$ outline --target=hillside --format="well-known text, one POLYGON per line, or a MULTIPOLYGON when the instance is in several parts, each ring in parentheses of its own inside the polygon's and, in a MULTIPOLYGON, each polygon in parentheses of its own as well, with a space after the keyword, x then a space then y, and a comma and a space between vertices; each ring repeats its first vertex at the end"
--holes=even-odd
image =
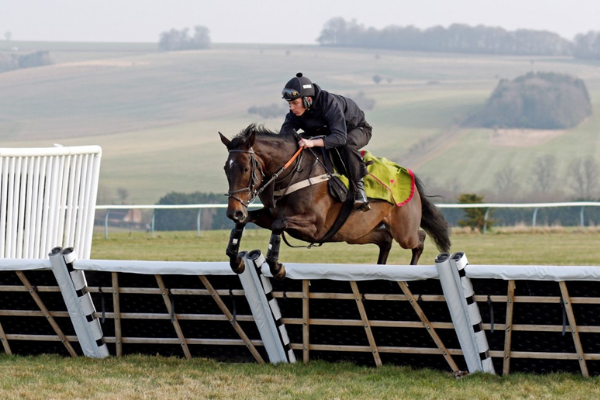
POLYGON ((354 94, 360 91, 376 101, 375 108, 365 114, 375 130, 369 150, 415 170, 429 187, 471 191, 488 191, 493 188, 494 174, 510 165, 515 168, 524 189, 535 157, 550 154, 558 158, 560 179, 566 179, 567 166, 573 158, 593 156, 600 162, 600 119, 598 112, 575 129, 540 136, 539 132, 495 132, 485 129, 458 127, 468 116, 482 107, 500 79, 512 79, 532 70, 564 73, 583 78, 589 90, 594 111, 600 110, 600 64, 563 58, 488 56, 322 48, 317 46, 249 45, 215 45, 208 50, 165 53, 155 52, 155 45, 68 44, 37 44, 28 47, 50 49, 55 65, 0 74, 0 138, 3 147, 99 144, 104 150, 99 203, 115 202, 117 187, 126 187, 129 193, 127 203, 153 203, 169 191, 199 191, 226 192, 226 183, 222 167, 227 155, 217 135, 218 130, 230 137, 252 122, 265 123, 270 129, 278 129, 282 120, 262 120, 246 112, 250 107, 268 105, 279 101, 281 86, 299 70, 324 88, 342 94, 354 94), (372 77, 378 74, 384 79, 376 85, 372 77))

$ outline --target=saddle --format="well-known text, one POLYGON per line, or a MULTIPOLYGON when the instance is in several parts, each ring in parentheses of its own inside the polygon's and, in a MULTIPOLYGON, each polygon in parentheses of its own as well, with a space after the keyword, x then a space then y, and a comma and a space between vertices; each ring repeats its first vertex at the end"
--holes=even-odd
POLYGON ((345 202, 348 196, 349 189, 338 176, 338 172, 342 173, 346 172, 342 159, 337 149, 333 148, 327 151, 323 146, 321 149, 322 160, 327 172, 331 177, 328 182, 328 189, 331 196, 335 199, 341 202, 345 202))

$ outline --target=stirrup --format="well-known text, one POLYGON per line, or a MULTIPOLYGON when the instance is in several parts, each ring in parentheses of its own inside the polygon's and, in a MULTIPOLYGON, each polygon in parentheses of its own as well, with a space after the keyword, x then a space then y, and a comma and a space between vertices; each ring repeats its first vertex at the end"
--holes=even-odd
POLYGON ((359 202, 355 201, 354 205, 357 211, 365 212, 371 210, 370 204, 368 201, 364 202, 359 202))

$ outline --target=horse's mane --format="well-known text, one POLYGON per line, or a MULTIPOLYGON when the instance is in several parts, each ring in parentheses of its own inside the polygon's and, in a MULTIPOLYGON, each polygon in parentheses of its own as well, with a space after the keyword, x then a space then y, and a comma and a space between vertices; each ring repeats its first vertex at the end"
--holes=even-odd
POLYGON ((265 139, 269 141, 288 141, 291 135, 281 134, 279 132, 268 130, 270 129, 265 128, 263 124, 252 123, 233 138, 231 140, 230 148, 235 148, 247 140, 248 136, 255 131, 257 139, 261 138, 265 139))

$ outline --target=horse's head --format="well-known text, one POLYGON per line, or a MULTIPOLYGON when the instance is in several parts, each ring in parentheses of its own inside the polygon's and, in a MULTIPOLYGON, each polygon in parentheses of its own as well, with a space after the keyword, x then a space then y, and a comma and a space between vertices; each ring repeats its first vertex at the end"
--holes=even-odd
POLYGON ((224 169, 229 183, 227 217, 237 223, 243 222, 247 218, 248 212, 247 207, 255 198, 258 194, 258 190, 264 178, 264 174, 263 169, 254 151, 253 147, 255 143, 256 133, 255 129, 248 129, 231 140, 227 139, 223 134, 219 133, 222 142, 228 149, 229 155, 225 164, 224 169))

